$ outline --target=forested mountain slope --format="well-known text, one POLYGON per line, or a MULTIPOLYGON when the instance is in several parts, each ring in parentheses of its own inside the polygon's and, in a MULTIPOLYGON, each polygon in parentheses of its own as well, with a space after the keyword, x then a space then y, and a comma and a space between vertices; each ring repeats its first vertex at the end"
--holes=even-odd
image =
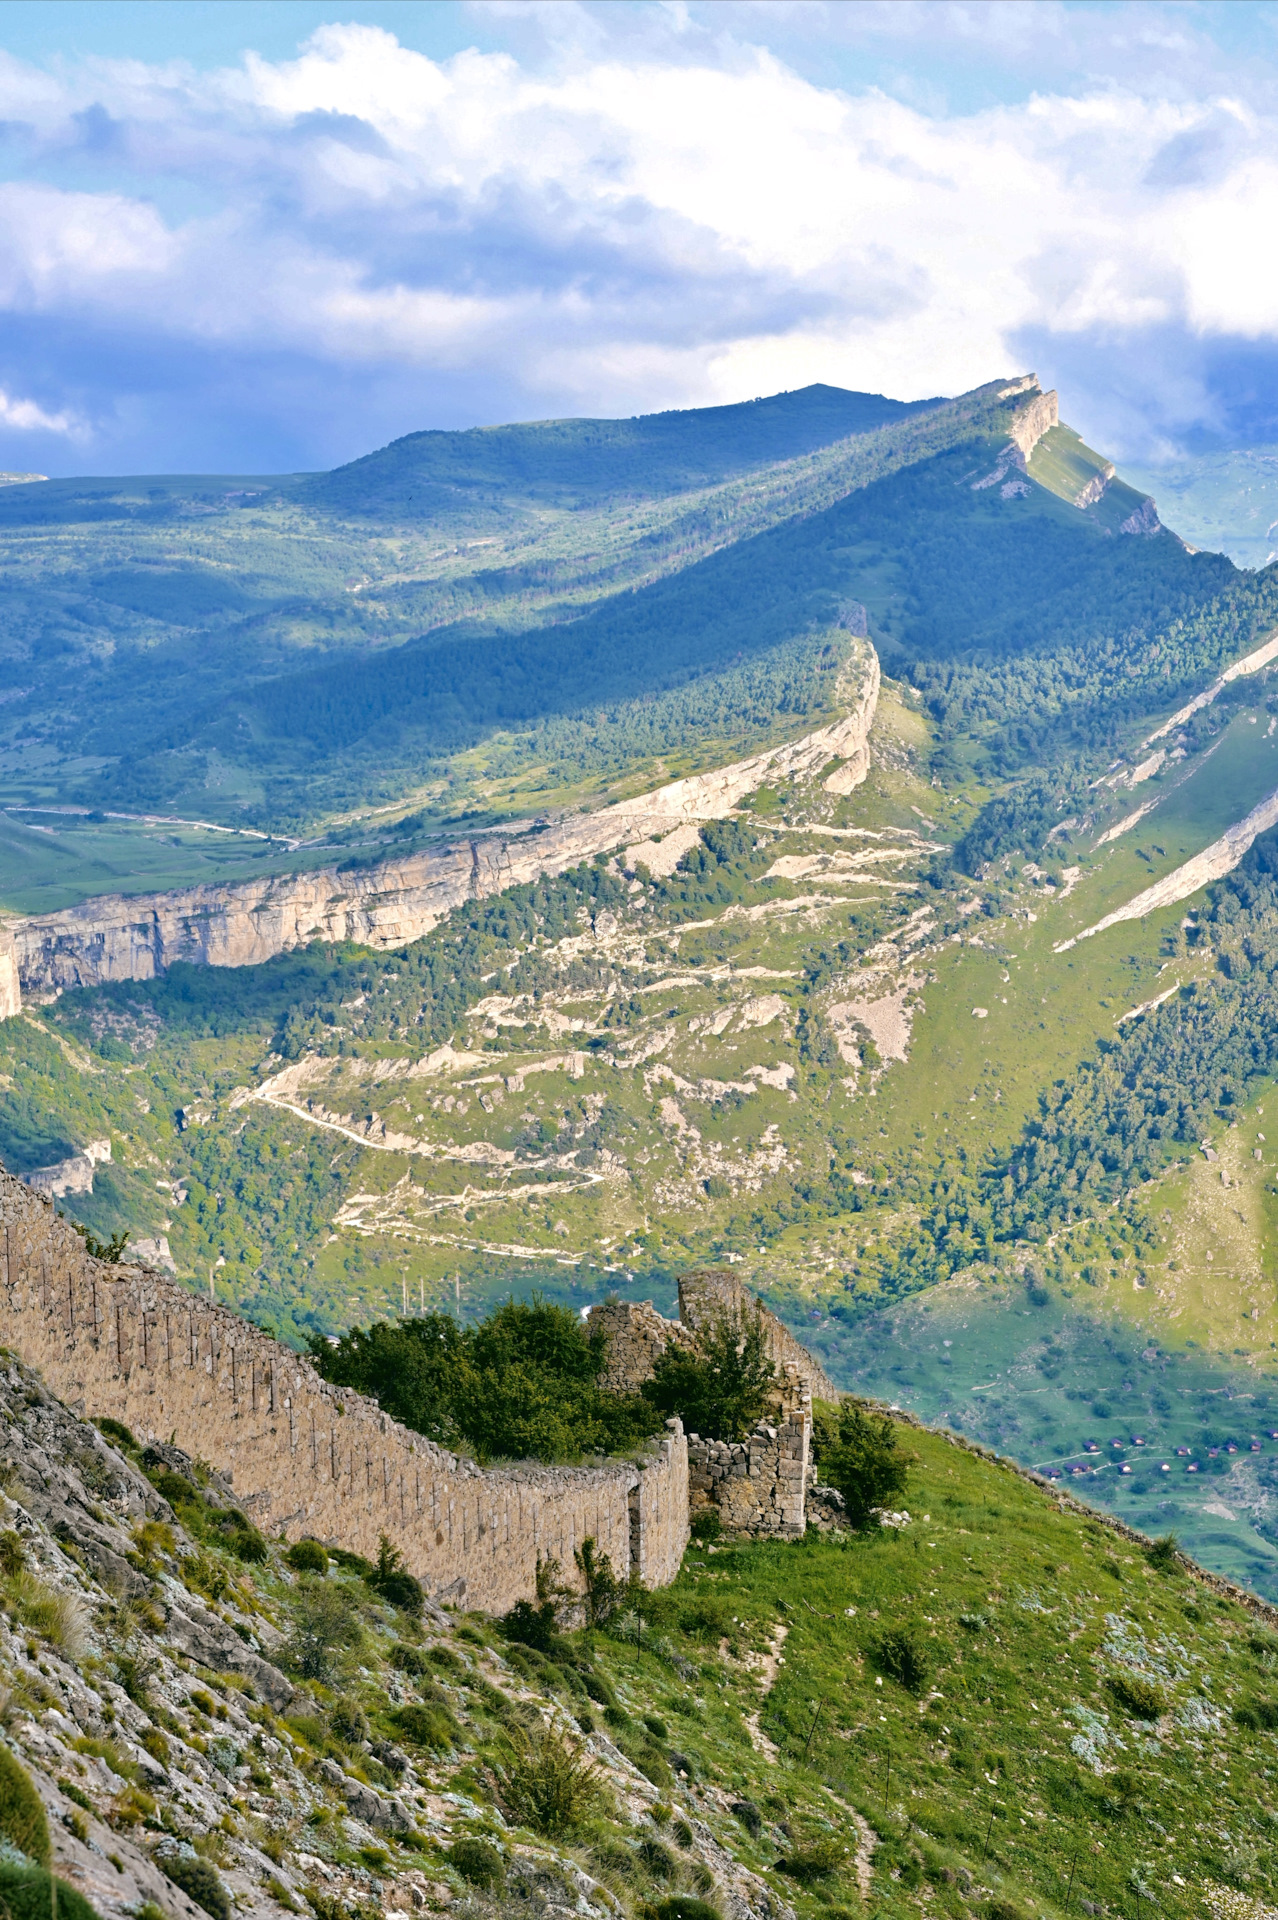
MULTIPOLYGON (((148 593, 210 575, 271 602, 108 648, 90 673, 78 653, 13 702, 10 771, 40 768, 51 798, 196 767, 211 820, 328 821, 322 846, 258 841, 262 866, 364 860, 626 793, 830 723, 856 649, 874 646, 886 675, 862 785, 821 768, 757 788, 671 862, 639 847, 470 902, 401 952, 314 948, 242 970, 195 970, 69 995, 0 1028, 0 1153, 104 1237, 122 1229, 293 1340, 422 1303, 475 1311, 508 1289, 540 1285, 581 1305, 613 1288, 666 1301, 680 1266, 710 1258, 737 1264, 805 1333, 833 1375, 948 1417, 1162 1529, 1172 1522, 1206 1559, 1278 1594, 1275 1205, 1263 1114, 1275 1069, 1272 796, 1278 789, 1278 706, 1270 677, 1278 576, 1187 549, 1023 381, 902 414, 819 393, 699 426, 548 429, 543 498, 516 471, 540 429, 402 442, 368 464, 370 499, 448 485, 457 512, 508 515, 508 566, 473 559, 454 527, 365 516, 309 478, 233 506, 200 490, 80 489, 78 523, 12 519, 4 538, 18 574, 99 538, 114 557, 80 573, 120 596, 126 539, 148 593), (119 761, 90 765, 83 734, 40 702, 76 681, 119 761), (303 592, 310 568, 329 569, 331 622, 303 592)), ((89 820, 78 837, 26 833, 42 885, 83 891, 88 836, 125 830, 89 820)))

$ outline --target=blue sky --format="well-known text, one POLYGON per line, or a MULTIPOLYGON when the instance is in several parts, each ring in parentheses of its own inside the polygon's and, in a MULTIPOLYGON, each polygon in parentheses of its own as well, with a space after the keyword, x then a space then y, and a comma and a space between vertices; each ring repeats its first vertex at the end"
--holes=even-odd
POLYGON ((720 403, 819 380, 915 398, 1030 369, 1061 388, 1064 416, 1112 454, 1153 461, 1186 447, 1278 441, 1278 5, 948 0, 608 0, 440 0, 216 0, 9 0, 0 11, 0 467, 53 473, 165 471, 276 472, 332 465, 418 427, 720 403))

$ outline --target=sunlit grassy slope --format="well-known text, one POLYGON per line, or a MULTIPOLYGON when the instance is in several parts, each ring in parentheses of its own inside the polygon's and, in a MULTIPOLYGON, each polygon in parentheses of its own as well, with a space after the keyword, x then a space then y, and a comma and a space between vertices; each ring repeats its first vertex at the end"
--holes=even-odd
MULTIPOLYGON (((878 1913, 969 1912, 975 1900, 1004 1899, 1041 1916, 1080 1908, 1135 1913, 1137 1895, 1171 1915, 1222 1912, 1223 1885, 1257 1894, 1273 1885, 1272 1736, 1237 1729, 1270 1685, 1270 1635, 1182 1573, 1159 1574, 1137 1548, 1001 1470, 926 1434, 906 1434, 918 1452, 908 1530, 839 1543, 812 1537, 800 1548, 754 1547, 689 1558, 657 1621, 703 1619, 706 1644, 722 1634, 719 1668, 703 1667, 701 1687, 680 1688, 653 1658, 607 1651, 624 1700, 656 1696, 674 1741, 760 1809, 765 1824, 745 1857, 762 1872, 821 1836, 835 1834, 856 1854, 856 1815, 878 1840, 864 1890, 878 1913), (785 1660, 762 1704, 742 1669, 782 1647, 785 1660), (894 1633, 917 1649, 920 1670, 911 1691, 892 1678, 894 1633), (778 1757, 761 1761, 744 1718, 752 1709, 778 1757), (1133 1680, 1154 1688, 1143 1722, 1131 1711, 1133 1680)), ((783 1873, 770 1882, 803 1912, 860 1907, 851 1859, 836 1875, 803 1883, 783 1873)))
POLYGON ((679 749, 690 731, 732 748, 769 731, 791 681, 811 679, 805 645, 814 610, 798 585, 762 635, 749 629, 701 648, 694 628, 596 651, 594 676, 584 673, 588 645, 571 641, 581 673, 565 670, 562 623, 670 575, 991 427, 1006 410, 995 386, 965 400, 910 406, 821 387, 759 403, 618 423, 546 423, 485 433, 416 436, 332 476, 56 481, 0 490, 0 540, 8 584, 0 633, 0 799, 28 805, 71 801, 291 831, 337 826, 339 840, 362 839, 359 817, 426 806, 431 824, 487 808, 546 805, 546 792, 584 798, 679 749), (437 636, 442 636, 438 686, 417 686, 437 636), (341 696, 328 704, 322 663, 336 664, 341 696), (491 739, 480 766, 450 762, 491 739))

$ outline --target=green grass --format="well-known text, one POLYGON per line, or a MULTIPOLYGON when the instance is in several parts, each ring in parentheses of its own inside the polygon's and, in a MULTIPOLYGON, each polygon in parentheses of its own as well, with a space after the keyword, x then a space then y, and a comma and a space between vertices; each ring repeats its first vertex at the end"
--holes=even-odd
MULTIPOLYGON (((482 1878, 515 1900, 521 1861, 566 1882, 580 1869, 607 1887, 623 1920, 638 1920, 665 1898, 720 1900, 705 1860, 747 1869, 803 1920, 867 1910, 885 1920, 1017 1914, 1051 1920, 1082 1910, 1134 1916, 1149 1902, 1170 1920, 1201 1920, 1229 1896, 1263 1898, 1277 1871, 1273 1715, 1278 1686, 1278 1634, 1177 1561, 1155 1565, 1142 1545, 999 1464, 923 1429, 899 1435, 911 1455, 907 1529, 691 1549, 670 1588, 632 1593, 602 1630, 563 1629, 544 1654, 507 1640, 489 1617, 452 1614, 417 1631, 379 1605, 358 1573, 335 1567, 323 1581, 333 1609, 358 1621, 357 1638, 322 1685, 301 1677, 287 1720, 254 1701, 247 1728, 209 1728, 225 1716, 226 1677, 199 1670, 165 1716, 171 1766, 181 1770, 184 1741, 230 1737, 257 1768, 277 1865, 302 1848, 338 1876, 372 1870, 389 1886, 420 1870, 460 1895, 482 1878), (331 1811, 319 1755, 339 1760, 387 1794, 397 1783, 377 1757, 406 1744, 431 1810, 429 1824, 360 1852, 331 1811), (266 1756, 281 1739, 309 1780, 306 1828, 278 1821, 266 1756), (582 1760, 599 1768, 594 1795, 577 1791, 582 1760), (373 1747, 356 1751, 352 1729, 367 1726, 373 1747)), ((290 1660, 291 1627, 310 1601, 274 1542, 247 1584, 223 1543, 211 1538, 182 1571, 205 1584, 220 1566, 221 1606, 246 1632, 267 1616, 290 1660)), ((208 1835, 189 1806, 200 1858, 221 1861, 242 1843, 230 1820, 208 1835)), ((129 1805, 86 1774, 76 1801, 106 1819, 129 1805)))
POLYGON ((1079 493, 1111 464, 1106 458, 1086 445, 1075 431, 1059 424, 1050 430, 1038 443, 1030 457, 1028 471, 1033 479, 1058 497, 1073 504, 1079 493))
POLYGON ((919 1433, 909 1530, 838 1541, 810 1535, 800 1547, 751 1546, 704 1557, 694 1549, 654 1621, 705 1622, 699 1681, 681 1689, 660 1662, 609 1648, 605 1657, 620 1700, 633 1713, 642 1695, 671 1723, 671 1740, 727 1791, 754 1799, 766 1828, 741 1853, 807 1914, 823 1899, 858 1904, 849 1874, 806 1889, 773 1874, 777 1857, 825 1834, 855 1846, 851 1809, 878 1834, 872 1901, 882 1915, 915 1912, 920 1896, 957 1915, 975 1899, 1005 1898, 1036 1914, 1063 1914, 1075 1865, 1072 1903, 1135 1912, 1135 1875, 1162 1913, 1199 1914, 1207 1881, 1263 1888, 1273 1877, 1272 1740, 1232 1724, 1232 1713, 1270 1687, 1269 1654, 1238 1606, 1218 1600, 1183 1574, 1156 1574, 1138 1549, 1087 1517, 1066 1512, 1012 1474, 919 1433), (1115 1682, 1142 1673, 1158 1682, 1170 1710, 1156 1730, 1137 1726, 1116 1702, 1115 1682), (884 1640, 893 1631, 913 1641, 927 1678, 912 1692, 884 1676, 884 1640), (740 1664, 750 1649, 760 1653, 783 1625, 785 1662, 762 1702, 740 1664), (752 1708, 780 1755, 771 1765, 753 1749, 744 1716, 752 1708), (718 1660, 705 1658, 720 1631, 728 1644, 718 1660))
POLYGON ((250 879, 316 864, 317 855, 289 854, 278 843, 239 833, 206 831, 181 825, 61 817, 31 809, 0 814, 0 907, 24 915, 63 911, 86 899, 110 893, 134 894, 250 879))

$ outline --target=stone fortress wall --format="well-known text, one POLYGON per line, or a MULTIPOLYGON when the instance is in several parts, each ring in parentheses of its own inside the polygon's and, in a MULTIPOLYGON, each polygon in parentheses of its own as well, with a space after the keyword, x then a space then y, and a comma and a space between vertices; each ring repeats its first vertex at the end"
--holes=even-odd
POLYGON ((677 1420, 641 1463, 611 1462, 598 1468, 478 1468, 396 1423, 365 1397, 323 1381, 309 1362, 230 1311, 143 1267, 95 1261, 45 1198, 0 1172, 0 1340, 41 1371, 50 1389, 78 1412, 121 1420, 141 1438, 173 1442, 229 1477, 243 1508, 263 1529, 295 1539, 306 1534, 374 1559, 385 1532, 435 1599, 496 1613, 534 1595, 537 1558, 554 1558, 571 1577, 574 1550, 589 1535, 623 1578, 632 1570, 654 1587, 674 1580, 689 1536, 688 1451, 677 1420))
POLYGON ((608 1300, 590 1309, 589 1325, 609 1334, 609 1363, 604 1382, 614 1391, 637 1392, 653 1374, 661 1352, 670 1345, 692 1346, 697 1331, 741 1313, 757 1314, 763 1326, 767 1347, 780 1376, 768 1413, 744 1443, 718 1442, 690 1433, 687 1442, 691 1515, 717 1508, 725 1532, 753 1537, 797 1538, 804 1534, 811 1467, 812 1398, 838 1401, 843 1396, 815 1360, 764 1305, 728 1270, 694 1270, 679 1279, 679 1322, 666 1321, 651 1304, 608 1300))

